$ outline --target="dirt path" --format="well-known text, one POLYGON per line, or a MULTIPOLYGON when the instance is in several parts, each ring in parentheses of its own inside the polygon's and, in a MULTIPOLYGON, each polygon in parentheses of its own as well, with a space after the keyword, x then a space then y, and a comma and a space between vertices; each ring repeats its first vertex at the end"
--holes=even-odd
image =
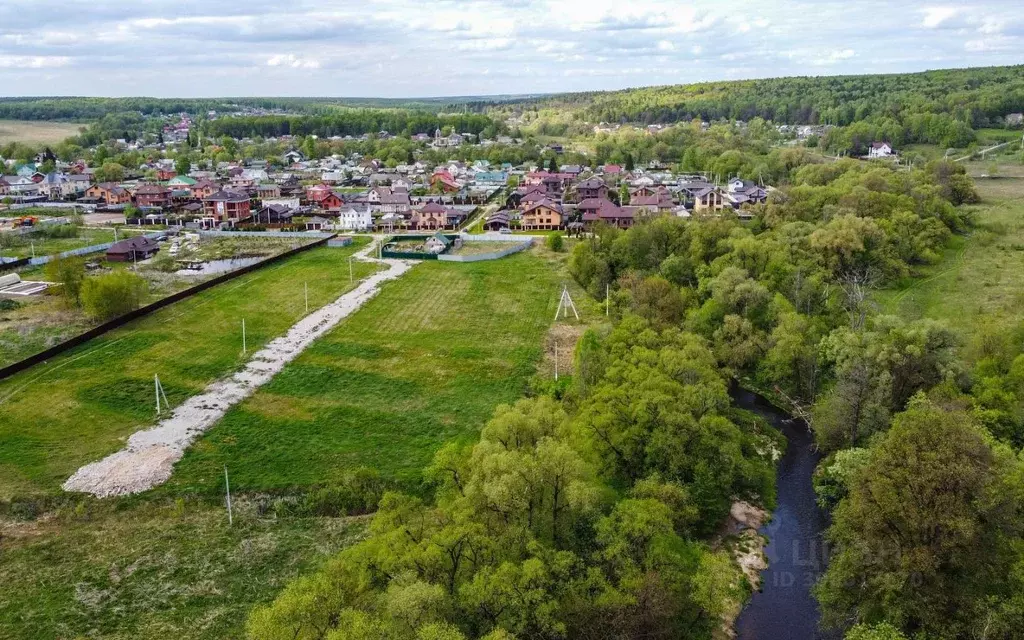
POLYGON ((382 263, 389 267, 370 276, 351 291, 300 320, 283 336, 275 339, 253 355, 244 368, 229 377, 210 384, 202 394, 190 398, 173 410, 171 415, 151 428, 131 434, 125 448, 99 461, 82 467, 61 486, 66 491, 85 492, 101 497, 138 493, 158 485, 170 478, 174 465, 192 442, 221 419, 226 412, 271 379, 315 340, 330 330, 378 293, 380 285, 405 273, 414 263, 397 260, 379 260, 372 257, 376 242, 356 254, 357 259, 382 263))

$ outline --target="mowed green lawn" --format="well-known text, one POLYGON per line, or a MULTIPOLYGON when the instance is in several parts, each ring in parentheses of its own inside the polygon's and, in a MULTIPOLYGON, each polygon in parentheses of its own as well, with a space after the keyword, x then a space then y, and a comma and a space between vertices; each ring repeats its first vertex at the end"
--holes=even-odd
MULTIPOLYGON (((18 495, 53 491, 80 466, 120 449, 128 435, 155 422, 153 375, 158 374, 172 406, 201 391, 207 384, 239 368, 243 364, 241 324, 244 317, 250 353, 284 332, 305 314, 304 283, 308 283, 310 310, 323 305, 350 289, 348 259, 357 247, 317 248, 231 281, 170 306, 41 365, 0 382, 0 501, 18 495)), ((354 262, 356 282, 379 268, 373 263, 354 262)))
POLYGON ((253 396, 234 408, 188 452, 163 492, 222 492, 224 464, 229 468, 233 491, 273 490, 332 483, 354 467, 368 466, 406 484, 415 484, 437 448, 449 440, 473 441, 496 405, 520 398, 541 354, 544 337, 553 320, 560 293, 559 266, 544 258, 540 248, 493 262, 465 263, 424 262, 382 289, 380 294, 318 341, 253 396))
MULTIPOLYGON (((940 263, 925 269, 905 288, 894 288, 878 292, 875 298, 882 312, 910 318, 938 318, 969 336, 980 324, 1006 325, 1024 320, 1024 166, 1001 166, 1000 173, 1006 177, 994 179, 978 179, 976 183, 984 202, 974 207, 976 225, 970 236, 954 238, 940 263)), ((986 165, 978 164, 971 167, 973 175, 988 169, 986 165)))

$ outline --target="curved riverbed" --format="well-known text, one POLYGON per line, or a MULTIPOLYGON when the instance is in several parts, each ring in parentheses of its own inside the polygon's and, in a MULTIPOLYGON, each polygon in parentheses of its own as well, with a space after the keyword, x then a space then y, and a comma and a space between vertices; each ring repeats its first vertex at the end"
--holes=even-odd
POLYGON ((810 590, 825 567, 822 542, 826 521, 816 503, 811 477, 821 456, 813 449, 813 438, 803 421, 793 419, 756 394, 737 388, 732 395, 737 406, 759 414, 787 437, 788 447, 777 468, 777 506, 771 521, 759 530, 770 539, 765 549, 770 567, 762 573, 761 591, 754 594, 736 621, 737 637, 741 640, 805 640, 830 639, 834 637, 818 630, 820 613, 810 590))

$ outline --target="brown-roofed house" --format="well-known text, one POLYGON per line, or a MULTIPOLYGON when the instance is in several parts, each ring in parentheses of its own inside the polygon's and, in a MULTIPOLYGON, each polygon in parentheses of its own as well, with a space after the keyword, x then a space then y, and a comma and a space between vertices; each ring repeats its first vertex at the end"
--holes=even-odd
POLYGON ((155 240, 142 236, 137 236, 117 242, 107 249, 106 254, 106 260, 114 262, 135 262, 147 259, 156 254, 159 250, 159 245, 155 240))

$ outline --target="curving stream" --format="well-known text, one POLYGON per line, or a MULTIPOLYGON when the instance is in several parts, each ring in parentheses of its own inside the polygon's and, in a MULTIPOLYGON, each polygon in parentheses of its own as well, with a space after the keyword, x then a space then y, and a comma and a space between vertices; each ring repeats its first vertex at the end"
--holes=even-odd
POLYGON ((760 415, 785 435, 788 441, 787 450, 777 466, 777 506, 772 518, 760 531, 770 539, 765 549, 769 566, 762 574, 761 591, 754 594, 736 621, 737 637, 741 640, 802 640, 831 639, 836 637, 818 630, 819 614, 817 603, 811 593, 811 588, 825 567, 822 542, 822 535, 827 525, 824 515, 817 506, 811 477, 821 456, 813 449, 813 438, 803 421, 794 419, 773 406, 757 394, 736 388, 732 393, 736 405, 760 415))

